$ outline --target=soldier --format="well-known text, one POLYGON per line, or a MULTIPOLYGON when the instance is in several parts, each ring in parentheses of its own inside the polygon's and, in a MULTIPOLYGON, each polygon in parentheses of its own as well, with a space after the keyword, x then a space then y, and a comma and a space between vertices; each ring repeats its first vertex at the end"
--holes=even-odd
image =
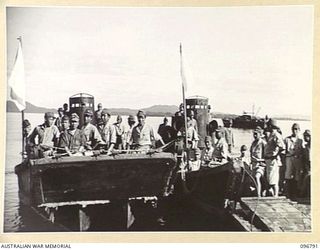
POLYGON ((228 149, 229 153, 232 153, 232 149, 234 146, 234 137, 233 132, 231 126, 232 128, 232 119, 228 119, 228 122, 226 122, 224 132, 226 142, 228 145, 228 149))
POLYGON ((166 143, 170 142, 173 138, 174 134, 173 129, 169 124, 168 126, 168 118, 166 117, 164 117, 163 123, 159 125, 158 132, 158 133, 161 137, 163 139, 164 143, 166 143))
POLYGON ((58 108, 58 117, 56 119, 55 124, 58 128, 61 133, 61 126, 62 118, 64 115, 64 110, 62 108, 58 108))
POLYGON ((125 140, 126 146, 125 144, 125 149, 130 149, 131 146, 130 141, 132 133, 132 131, 134 127, 135 123, 136 125, 136 120, 134 116, 133 115, 129 115, 128 119, 128 123, 129 127, 126 131, 125 134, 125 140))
POLYGON ((310 197, 310 188, 311 168, 311 154, 310 156, 311 150, 311 131, 307 129, 303 134, 304 139, 303 154, 303 166, 305 174, 302 184, 301 193, 302 198, 304 196, 310 197))
POLYGON ((31 130, 31 122, 30 124, 29 120, 25 119, 22 124, 23 130, 23 134, 24 148, 24 152, 22 152, 23 156, 23 160, 24 159, 28 158, 28 155, 30 155, 31 144, 30 141, 30 135, 29 137, 31 130))
POLYGON ((69 129, 70 124, 69 117, 67 116, 63 116, 61 120, 60 128, 60 132, 65 131, 68 129, 69 129))
POLYGON ((190 119, 194 128, 196 131, 197 133, 198 131, 198 127, 196 119, 194 119, 194 111, 192 110, 190 110, 190 119))
POLYGON ((217 128, 215 132, 216 141, 214 147, 213 157, 214 161, 222 162, 226 162, 228 159, 229 155, 228 150, 228 146, 225 140, 222 136, 222 132, 223 133, 221 128, 217 128))
POLYGON ((137 112, 138 124, 133 128, 131 137, 132 145, 135 149, 143 150, 145 151, 150 150, 157 140, 159 140, 164 146, 164 143, 161 137, 154 132, 153 128, 149 125, 145 123, 146 115, 144 111, 141 110, 137 112))
POLYGON ((36 127, 35 128, 30 136, 30 142, 36 146, 38 150, 38 156, 40 157, 44 157, 49 156, 52 150, 58 143, 59 138, 60 134, 59 129, 53 124, 54 122, 54 114, 51 112, 46 112, 44 117, 45 121, 44 123, 36 127))
POLYGON ((303 140, 299 136, 300 128, 299 124, 295 123, 292 126, 292 133, 290 136, 286 137, 284 141, 285 145, 285 174, 286 186, 288 194, 290 198, 295 197, 300 190, 301 192, 301 184, 303 177, 302 178, 303 167, 302 162, 303 140))
POLYGON ((262 193, 262 183, 261 181, 264 177, 265 170, 264 149, 266 142, 261 138, 262 134, 262 130, 260 129, 255 129, 253 133, 254 140, 251 145, 250 149, 250 153, 252 166, 253 175, 255 178, 257 185, 257 193, 258 197, 260 197, 262 193))
POLYGON ((214 149, 212 145, 212 140, 211 136, 206 136, 204 141, 205 145, 205 148, 202 150, 201 155, 201 161, 202 165, 209 165, 209 164, 213 159, 213 155, 214 149))
POLYGON ((116 134, 116 138, 115 149, 123 149, 125 142, 124 138, 125 136, 125 127, 123 123, 122 125, 122 117, 119 115, 118 114, 116 123, 114 123, 114 127, 116 134))
POLYGON ((94 112, 94 120, 96 124, 99 118, 100 119, 102 114, 103 108, 101 103, 99 103, 97 107, 99 108, 94 112))
POLYGON ((184 105, 182 102, 179 107, 179 112, 178 110, 175 114, 175 116, 184 116, 184 105))
POLYGON ((67 123, 69 128, 65 130, 61 133, 59 143, 59 147, 61 148, 65 148, 65 151, 70 155, 75 154, 73 153, 83 152, 86 141, 86 139, 84 135, 80 129, 78 129, 79 123, 79 117, 76 113, 72 113, 70 117, 66 116, 62 117, 63 122, 67 123))
POLYGON ((281 165, 280 155, 285 146, 281 136, 277 131, 279 127, 277 125, 275 119, 269 119, 269 126, 266 131, 266 140, 267 142, 265 146, 265 154, 264 154, 266 165, 266 169, 267 179, 270 189, 271 195, 277 197, 279 193, 279 168, 281 165))
POLYGON ((63 111, 64 115, 69 116, 69 112, 68 105, 69 104, 65 103, 63 105, 63 111))
POLYGON ((84 114, 84 124, 81 129, 86 139, 86 147, 90 150, 94 149, 96 148, 98 144, 102 142, 102 139, 100 134, 97 128, 93 125, 91 123, 93 115, 92 111, 89 109, 87 109, 84 114))
POLYGON ((193 149, 195 149, 197 146, 198 140, 199 142, 199 137, 197 132, 194 127, 193 123, 190 117, 187 117, 187 133, 186 133, 188 145, 187 146, 193 149))
POLYGON ((110 145, 110 133, 112 124, 110 124, 110 118, 111 116, 107 109, 103 109, 101 113, 101 119, 103 123, 103 125, 99 131, 103 141, 106 143, 106 144, 107 149, 110 145))

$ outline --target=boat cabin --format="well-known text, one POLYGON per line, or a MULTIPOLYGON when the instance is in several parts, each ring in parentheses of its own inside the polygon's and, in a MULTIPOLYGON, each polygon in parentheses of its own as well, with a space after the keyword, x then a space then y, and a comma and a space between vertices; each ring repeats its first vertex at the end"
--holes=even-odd
POLYGON ((92 95, 84 93, 79 93, 70 97, 69 100, 70 114, 75 113, 77 113, 80 119, 79 124, 80 128, 83 125, 84 121, 84 115, 85 111, 89 109, 94 113, 94 98, 92 95))

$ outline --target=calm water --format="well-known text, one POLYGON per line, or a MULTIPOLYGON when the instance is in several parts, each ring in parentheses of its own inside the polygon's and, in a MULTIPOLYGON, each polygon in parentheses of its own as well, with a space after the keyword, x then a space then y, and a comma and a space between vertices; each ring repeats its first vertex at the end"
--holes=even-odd
MULTIPOLYGON (((4 231, 7 232, 30 231, 54 231, 59 230, 43 220, 36 215, 35 215, 33 211, 25 207, 19 203, 17 177, 14 172, 14 167, 21 162, 21 114, 17 113, 7 113, 7 124, 6 149, 5 182, 5 193, 4 216, 4 231)), ((250 146, 252 139, 252 130, 234 129, 235 145, 234 152, 239 152, 240 147, 244 144, 250 146)), ((43 114, 25 114, 25 119, 28 119, 31 123, 33 127, 43 122, 43 114)), ((289 135, 291 130, 291 126, 294 121, 278 121, 278 124, 283 132, 284 137, 285 136, 289 135)), ((162 117, 147 117, 147 121, 156 131, 163 119, 162 117)), ((306 129, 311 129, 311 121, 299 121, 302 132, 306 129)), ((127 117, 123 115, 123 121, 127 122, 127 117)), ((114 122, 116 117, 112 116, 111 121, 114 122)))

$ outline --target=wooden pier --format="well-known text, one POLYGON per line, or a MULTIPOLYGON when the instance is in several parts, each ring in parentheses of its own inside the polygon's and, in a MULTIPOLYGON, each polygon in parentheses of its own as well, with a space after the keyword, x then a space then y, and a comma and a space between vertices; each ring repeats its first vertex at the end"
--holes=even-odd
POLYGON ((311 232, 311 207, 309 199, 302 199, 295 201, 290 200, 285 197, 263 197, 259 198, 255 197, 246 197, 241 199, 231 213, 234 220, 243 231, 248 231, 257 232, 261 231, 278 232, 311 232))

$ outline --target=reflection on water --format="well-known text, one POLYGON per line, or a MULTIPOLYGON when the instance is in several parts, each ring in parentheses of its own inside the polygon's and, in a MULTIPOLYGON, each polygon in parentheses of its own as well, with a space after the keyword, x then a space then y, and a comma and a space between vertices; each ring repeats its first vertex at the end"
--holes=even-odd
MULTIPOLYGON (((4 232, 24 232, 28 231, 35 232, 50 231, 48 232, 63 231, 63 229, 57 227, 46 221, 41 217, 32 209, 21 204, 19 200, 17 177, 14 172, 14 167, 21 162, 21 126, 21 115, 18 113, 7 113, 7 128, 5 179, 4 217, 4 232)), ((154 224, 157 216, 152 208, 136 209, 136 211, 140 211, 141 220, 137 220, 132 230, 193 230, 220 231, 229 230, 229 228, 218 223, 213 223, 213 218, 201 213, 196 209, 191 206, 186 210, 176 213, 174 208, 170 209, 169 220, 165 227, 159 228, 159 224, 154 224)), ((238 153, 242 144, 250 146, 252 139, 252 130, 234 129, 235 148, 234 152, 238 153)), ((43 122, 43 114, 26 114, 24 118, 29 119, 33 127, 43 122)), ((281 128, 284 135, 289 135, 293 121, 279 121, 278 123, 281 128)), ((147 117, 147 122, 157 130, 159 125, 163 119, 162 117, 147 117)), ((310 121, 299 121, 301 128, 301 132, 312 127, 310 121)), ((115 122, 115 117, 112 117, 111 121, 115 122)), ((123 121, 126 121, 126 116, 123 116, 123 121)))

